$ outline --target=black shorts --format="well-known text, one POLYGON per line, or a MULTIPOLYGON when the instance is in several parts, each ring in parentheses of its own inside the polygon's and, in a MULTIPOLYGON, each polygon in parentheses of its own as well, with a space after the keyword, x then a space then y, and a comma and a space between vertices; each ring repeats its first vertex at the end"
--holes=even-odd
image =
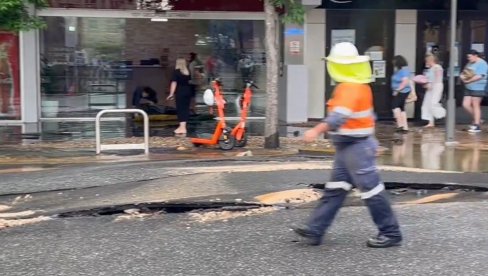
POLYGON ((196 97, 196 95, 198 87, 195 85, 190 85, 190 97, 192 98, 196 97))
POLYGON ((394 109, 398 108, 402 111, 404 111, 406 101, 410 93, 410 92, 408 93, 398 93, 395 97, 394 95, 393 100, 392 109, 394 109))
POLYGON ((464 92, 464 96, 475 97, 484 97, 488 96, 486 92, 483 90, 472 90, 465 88, 464 92))

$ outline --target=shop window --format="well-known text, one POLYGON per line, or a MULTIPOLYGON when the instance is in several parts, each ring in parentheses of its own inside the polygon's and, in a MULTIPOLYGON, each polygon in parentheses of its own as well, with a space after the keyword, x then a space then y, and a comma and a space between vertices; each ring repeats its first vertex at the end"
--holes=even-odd
POLYGON ((485 51, 486 31, 486 21, 484 20, 472 20, 471 23, 471 49, 475 49, 483 55, 484 55, 485 51))
MULTIPOLYGON (((46 17, 47 27, 41 32, 42 117, 93 117, 100 109, 133 107, 132 96, 138 86, 149 86, 156 91, 159 105, 172 106, 173 102, 165 102, 169 88, 169 83, 176 59, 180 57, 187 58, 191 52, 197 53, 205 74, 207 83, 200 85, 199 91, 205 90, 210 79, 221 76, 229 106, 226 114, 233 116, 238 109, 233 105, 235 99, 242 92, 244 81, 248 79, 253 80, 262 89, 256 89, 252 111, 256 115, 262 115, 264 107, 264 89, 266 82, 266 76, 264 42, 264 22, 247 20, 170 20, 166 22, 156 22, 149 19, 85 18, 69 17, 46 17)), ((200 98, 203 93, 197 93, 197 102, 200 98)))
POLYGON ((21 104, 20 94, 19 45, 19 39, 17 34, 6 32, 0 32, 0 120, 21 120, 20 102, 21 104))

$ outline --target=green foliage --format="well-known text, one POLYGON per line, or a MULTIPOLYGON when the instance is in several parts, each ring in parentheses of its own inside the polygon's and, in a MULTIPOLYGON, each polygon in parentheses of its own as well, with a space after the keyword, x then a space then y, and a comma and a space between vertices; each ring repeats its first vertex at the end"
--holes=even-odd
POLYGON ((282 18, 285 23, 303 24, 304 22, 305 11, 301 0, 272 0, 273 3, 275 7, 279 8, 284 10, 284 15, 282 18))
POLYGON ((46 0, 0 0, 0 29, 9 31, 13 31, 28 30, 42 28, 44 25, 44 23, 39 17, 29 14, 28 7, 27 5, 32 5, 38 8, 45 7, 47 4, 46 0))

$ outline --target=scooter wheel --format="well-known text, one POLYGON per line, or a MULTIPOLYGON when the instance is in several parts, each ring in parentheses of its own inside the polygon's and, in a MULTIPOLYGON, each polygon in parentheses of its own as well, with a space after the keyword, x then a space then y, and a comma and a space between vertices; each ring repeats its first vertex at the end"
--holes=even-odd
POLYGON ((230 129, 226 129, 219 139, 219 147, 223 150, 232 150, 234 147, 236 142, 235 137, 234 138, 231 134, 231 130, 230 129))
POLYGON ((248 141, 248 137, 247 132, 244 132, 244 133, 241 139, 240 140, 236 140, 235 145, 237 147, 244 147, 246 146, 248 141))
POLYGON ((197 143, 193 143, 194 148, 195 147, 199 147, 203 145, 197 143))

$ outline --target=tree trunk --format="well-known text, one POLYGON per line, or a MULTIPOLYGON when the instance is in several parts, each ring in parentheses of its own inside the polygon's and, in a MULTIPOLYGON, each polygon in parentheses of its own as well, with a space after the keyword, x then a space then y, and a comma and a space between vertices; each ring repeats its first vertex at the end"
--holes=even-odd
POLYGON ((267 76, 266 91, 266 107, 265 130, 264 139, 265 137, 264 147, 268 149, 275 149, 279 147, 278 116, 278 56, 277 29, 278 15, 272 0, 264 0, 264 8, 266 16, 265 21, 266 27, 266 31, 265 35, 266 39, 265 45, 266 53, 266 72, 267 76))

